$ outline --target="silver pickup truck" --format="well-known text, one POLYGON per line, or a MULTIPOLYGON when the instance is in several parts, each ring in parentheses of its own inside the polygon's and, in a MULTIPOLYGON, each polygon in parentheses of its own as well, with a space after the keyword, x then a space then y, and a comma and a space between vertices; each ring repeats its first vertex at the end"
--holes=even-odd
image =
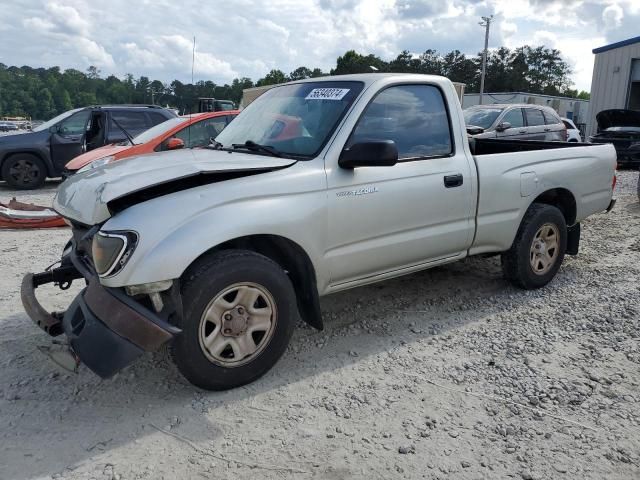
POLYGON ((153 154, 155 158, 132 158, 79 173, 61 184, 53 205, 72 227, 72 237, 57 268, 23 277, 22 300, 28 315, 50 335, 66 334, 71 354, 103 378, 111 375, 145 353, 168 343, 177 367, 190 382, 205 389, 226 389, 249 383, 267 372, 285 351, 298 317, 321 330, 323 325, 318 297, 481 254, 501 254, 505 279, 523 289, 542 288, 557 274, 565 254, 577 254, 582 219, 613 206, 616 156, 613 146, 513 140, 469 139, 453 84, 443 77, 399 74, 366 74, 305 80, 273 88, 254 101, 206 148, 153 154), (36 300, 35 287, 52 282, 64 288, 78 278, 87 284, 64 313, 48 313, 36 300))

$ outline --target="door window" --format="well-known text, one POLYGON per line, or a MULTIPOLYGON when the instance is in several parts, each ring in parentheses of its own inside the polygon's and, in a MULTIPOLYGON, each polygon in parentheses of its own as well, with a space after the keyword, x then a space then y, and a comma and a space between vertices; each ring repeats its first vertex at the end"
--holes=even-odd
POLYGON ((519 128, 524 126, 524 122, 523 118, 522 109, 519 108, 508 111, 501 121, 510 123, 512 128, 519 128))
POLYGON ((211 140, 215 139, 226 126, 227 122, 226 116, 220 116, 203 120, 181 130, 172 136, 183 140, 186 148, 201 147, 205 146, 211 143, 211 140))
POLYGON ((551 112, 547 111, 543 111, 544 116, 546 125, 552 125, 561 124, 562 122, 560 119, 551 112))
POLYGON ((82 110, 63 121, 58 127, 58 133, 64 136, 77 135, 81 135, 85 134, 91 111, 89 110, 82 110))
POLYGON ((525 113, 528 126, 538 126, 545 125, 545 120, 541 110, 537 109, 530 108, 526 108, 525 113))
POLYGON ((377 95, 366 108, 352 134, 348 145, 366 141, 391 140, 395 142, 400 159, 410 159, 448 155, 452 153, 452 141, 448 115, 441 92, 437 87, 425 85, 404 85, 387 88, 377 95))

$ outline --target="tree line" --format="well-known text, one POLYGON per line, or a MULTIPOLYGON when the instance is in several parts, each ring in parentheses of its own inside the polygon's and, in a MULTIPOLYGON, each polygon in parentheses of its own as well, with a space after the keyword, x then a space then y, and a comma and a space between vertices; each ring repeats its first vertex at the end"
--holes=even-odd
MULTIPOLYGON (((266 76, 254 82, 248 77, 235 78, 230 84, 218 85, 211 81, 200 81, 193 84, 175 80, 168 83, 142 76, 136 79, 130 73, 121 78, 111 75, 104 77, 94 65, 85 72, 74 69, 18 67, 0 64, 0 116, 26 116, 36 119, 47 119, 72 108, 95 104, 150 103, 172 106, 183 113, 193 111, 200 97, 226 98, 239 104, 243 89, 320 76, 373 72, 418 73, 442 75, 454 81, 466 84, 466 92, 479 92, 482 55, 468 56, 456 50, 443 54, 429 48, 418 56, 403 50, 394 60, 386 61, 373 54, 364 55, 352 50, 337 58, 336 67, 327 72, 302 66, 287 74, 278 69, 271 70, 266 76)), ((524 46, 514 49, 503 47, 488 53, 484 92, 500 92, 519 91, 589 99, 589 93, 571 89, 570 68, 557 49, 524 46)))

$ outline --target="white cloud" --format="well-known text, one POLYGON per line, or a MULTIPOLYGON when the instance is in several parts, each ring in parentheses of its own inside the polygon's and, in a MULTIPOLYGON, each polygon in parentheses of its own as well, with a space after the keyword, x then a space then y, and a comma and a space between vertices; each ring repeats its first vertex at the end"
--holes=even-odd
POLYGON ((620 27, 621 24, 624 17, 624 12, 621 6, 617 4, 613 4, 608 6, 604 9, 602 13, 602 17, 604 24, 607 29, 612 29, 620 27))
POLYGON ((87 35, 90 25, 88 21, 80 15, 80 14, 73 6, 65 5, 55 2, 49 2, 45 4, 45 9, 51 19, 59 26, 60 30, 85 36, 87 35))
POLYGON ((518 28, 517 24, 512 22, 507 21, 503 21, 501 22, 500 23, 500 27, 502 34, 503 37, 506 38, 510 37, 514 35, 518 32, 518 28))
POLYGON ((119 0, 100 2, 85 0, 23 0, 3 5, 1 57, 4 64, 43 66, 57 65, 85 70, 90 65, 97 65, 104 73, 144 75, 162 80, 190 81, 192 37, 197 37, 195 77, 221 83, 243 75, 257 80, 274 67, 289 72, 301 65, 329 70, 334 67, 337 56, 350 49, 377 54, 389 60, 404 49, 417 53, 431 48, 444 52, 456 49, 473 56, 483 48, 484 30, 478 24, 481 15, 496 14, 489 41, 491 49, 503 45, 512 48, 527 44, 543 43, 560 50, 573 67, 576 87, 588 90, 591 79, 592 48, 637 35, 637 26, 640 22, 640 0, 268 0, 228 0, 224 2, 149 0, 138 2, 119 0))

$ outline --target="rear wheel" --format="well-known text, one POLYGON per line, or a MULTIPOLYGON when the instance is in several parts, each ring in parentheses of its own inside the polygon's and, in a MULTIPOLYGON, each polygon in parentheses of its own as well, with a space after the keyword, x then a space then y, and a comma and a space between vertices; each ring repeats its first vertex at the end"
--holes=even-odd
POLYGON ((38 188, 43 185, 46 178, 46 169, 44 164, 40 159, 33 155, 29 154, 15 154, 6 159, 3 163, 1 171, 3 179, 12 187, 16 189, 33 189, 38 188))
POLYGON ((267 372, 277 361, 286 349, 295 324, 296 306, 294 290, 289 278, 280 266, 264 256, 249 251, 232 250, 219 252, 202 260, 187 274, 183 284, 183 298, 184 310, 181 333, 172 343, 172 355, 179 370, 193 385, 210 390, 225 390, 252 382, 267 372))
POLYGON ((511 248, 501 256, 503 273, 506 279, 518 287, 526 289, 533 289, 542 287, 551 281, 561 266, 565 254, 567 241, 567 229, 564 217, 558 208, 549 205, 533 203, 525 214, 511 248))

